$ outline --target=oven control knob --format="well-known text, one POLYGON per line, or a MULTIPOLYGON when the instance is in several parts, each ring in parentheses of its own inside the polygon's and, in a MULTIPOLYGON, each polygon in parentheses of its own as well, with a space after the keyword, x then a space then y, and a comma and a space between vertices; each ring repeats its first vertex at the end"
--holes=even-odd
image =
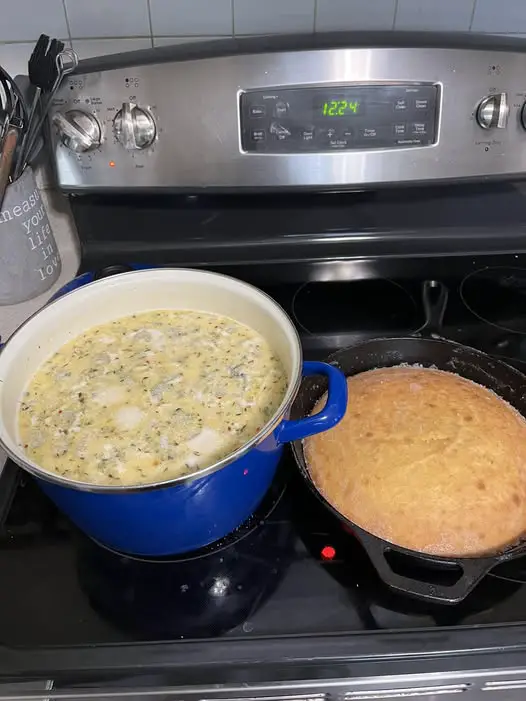
POLYGON ((130 102, 125 102, 114 118, 114 132, 117 139, 127 150, 140 150, 148 147, 154 142, 156 135, 156 128, 154 120, 151 114, 144 109, 130 102))
POLYGON ((86 152, 96 148, 101 144, 102 131, 99 123, 94 115, 77 109, 73 109, 64 113, 58 112, 54 115, 52 121, 57 129, 63 144, 72 151, 78 153, 86 152))
POLYGON ((509 108, 507 96, 505 92, 487 96, 479 103, 476 113, 476 119, 479 126, 484 129, 501 128, 506 128, 509 112, 509 108))

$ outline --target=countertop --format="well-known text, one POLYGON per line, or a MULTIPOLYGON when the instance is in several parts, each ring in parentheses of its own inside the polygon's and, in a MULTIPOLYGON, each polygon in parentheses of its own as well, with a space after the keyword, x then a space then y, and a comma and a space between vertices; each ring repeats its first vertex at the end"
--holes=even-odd
MULTIPOLYGON (((4 343, 18 326, 34 313, 44 306, 53 294, 76 275, 80 264, 80 249, 77 235, 67 199, 52 189, 45 189, 46 184, 45 179, 41 176, 45 188, 41 188, 41 193, 60 254, 62 263, 62 269, 59 279, 51 288, 41 295, 35 298, 15 305, 5 306, 0 306, 0 337, 4 343)), ((6 460, 5 453, 0 448, 0 472, 6 460)))

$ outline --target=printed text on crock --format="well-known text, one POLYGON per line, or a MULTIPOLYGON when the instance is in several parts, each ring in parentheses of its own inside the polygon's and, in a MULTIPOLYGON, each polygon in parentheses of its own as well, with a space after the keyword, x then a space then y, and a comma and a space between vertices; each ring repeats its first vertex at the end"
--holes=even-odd
POLYGON ((39 250, 42 257, 42 264, 37 270, 42 280, 53 274, 59 263, 58 255, 51 237, 51 230, 38 189, 36 189, 24 200, 10 209, 0 210, 0 225, 5 224, 23 216, 22 223, 29 247, 31 251, 39 250))

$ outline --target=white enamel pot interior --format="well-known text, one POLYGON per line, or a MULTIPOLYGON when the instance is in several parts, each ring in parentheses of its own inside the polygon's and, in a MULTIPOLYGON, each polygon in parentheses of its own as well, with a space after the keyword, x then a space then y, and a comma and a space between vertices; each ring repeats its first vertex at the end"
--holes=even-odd
MULTIPOLYGON (((42 362, 69 341, 90 328, 128 315, 160 309, 205 311, 227 316, 251 327, 265 338, 280 358, 288 375, 288 388, 282 403, 272 418, 245 448, 257 443, 274 428, 292 404, 301 380, 302 355, 298 334, 289 318, 279 305, 257 288, 227 276, 198 270, 163 268, 129 272, 105 278, 81 287, 57 299, 39 311, 15 332, 0 353, 0 442, 13 460, 22 467, 39 477, 73 487, 85 484, 59 476, 44 469, 30 460, 25 454, 18 437, 18 408, 24 390, 42 362)), ((195 473, 192 478, 210 471, 213 467, 195 473)))

